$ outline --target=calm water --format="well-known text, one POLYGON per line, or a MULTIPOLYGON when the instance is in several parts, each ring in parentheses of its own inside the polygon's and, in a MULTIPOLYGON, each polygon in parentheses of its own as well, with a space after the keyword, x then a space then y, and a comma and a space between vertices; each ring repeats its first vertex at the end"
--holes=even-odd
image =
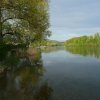
POLYGON ((40 50, 35 49, 31 48, 27 49, 16 48, 5 50, 1 49, 0 54, 0 100, 100 100, 100 48, 93 47, 89 48, 70 47, 66 48, 62 47, 55 47, 51 48, 47 48, 40 50))

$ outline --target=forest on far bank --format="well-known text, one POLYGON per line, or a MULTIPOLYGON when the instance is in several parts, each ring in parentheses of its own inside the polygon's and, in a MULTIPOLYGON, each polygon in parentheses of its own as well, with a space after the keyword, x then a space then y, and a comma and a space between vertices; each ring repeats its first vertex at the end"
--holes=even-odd
POLYGON ((94 35, 86 36, 75 37, 71 39, 65 41, 64 45, 67 46, 100 46, 100 33, 95 33, 94 35))

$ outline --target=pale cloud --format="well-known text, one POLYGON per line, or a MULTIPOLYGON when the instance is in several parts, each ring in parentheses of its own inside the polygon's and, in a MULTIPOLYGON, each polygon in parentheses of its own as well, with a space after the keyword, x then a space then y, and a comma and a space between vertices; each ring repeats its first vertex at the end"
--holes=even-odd
POLYGON ((50 7, 50 14, 51 28, 53 35, 51 38, 51 39, 62 40, 60 41, 71 38, 75 36, 88 35, 95 33, 100 31, 100 21, 99 23, 100 17, 100 12, 99 14, 100 8, 100 0, 51 0, 50 7))

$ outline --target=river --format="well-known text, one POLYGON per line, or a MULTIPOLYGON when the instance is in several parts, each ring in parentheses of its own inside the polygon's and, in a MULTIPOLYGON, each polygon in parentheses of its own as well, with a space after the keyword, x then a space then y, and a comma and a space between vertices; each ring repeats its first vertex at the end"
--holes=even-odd
POLYGON ((0 100, 100 100, 100 48, 92 47, 92 48, 72 47, 65 48, 63 47, 51 47, 49 48, 45 48, 41 50, 33 49, 33 48, 26 50, 28 49, 21 49, 17 48, 15 49, 11 49, 7 51, 1 50, 0 55, 0 66, 2 70, 0 72, 0 100))

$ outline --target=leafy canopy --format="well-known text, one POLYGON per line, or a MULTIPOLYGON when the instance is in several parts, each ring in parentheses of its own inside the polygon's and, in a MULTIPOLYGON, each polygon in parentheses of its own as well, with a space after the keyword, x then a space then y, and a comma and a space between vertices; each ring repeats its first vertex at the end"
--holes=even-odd
POLYGON ((48 5, 48 1, 46 0, 0 0, 0 37, 3 38, 3 36, 8 35, 6 34, 17 36, 15 35, 19 36, 19 38, 21 41, 20 37, 24 39, 24 41, 26 37, 29 37, 29 40, 37 40, 40 39, 45 38, 46 35, 50 34, 50 31, 48 30, 49 26, 49 22, 48 5), (34 39, 33 38, 34 36, 34 39))

